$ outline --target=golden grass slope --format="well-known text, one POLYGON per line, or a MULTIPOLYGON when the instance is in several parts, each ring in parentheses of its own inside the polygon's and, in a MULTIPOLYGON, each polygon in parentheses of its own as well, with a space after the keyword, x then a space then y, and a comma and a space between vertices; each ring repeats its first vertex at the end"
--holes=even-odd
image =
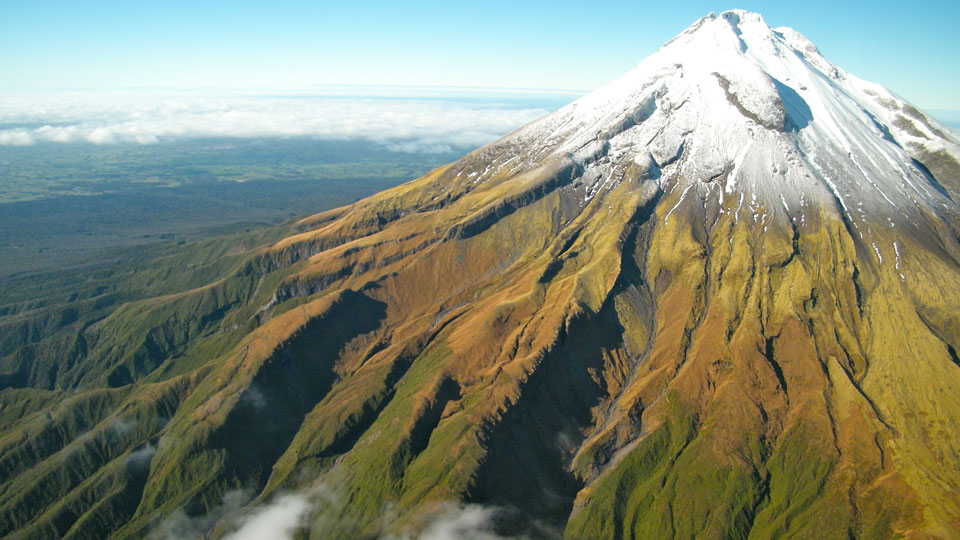
MULTIPOLYGON (((289 237, 255 252, 236 272, 205 287, 127 307, 98 325, 96 332, 142 327, 163 314, 228 307, 218 330, 183 334, 191 345, 117 389, 86 388, 67 403, 83 403, 85 413, 66 423, 51 398, 7 392, 3 410, 20 416, 0 433, 0 510, 7 535, 141 538, 178 509, 200 515, 217 509, 226 495, 242 489, 250 508, 289 491, 308 493, 315 504, 301 536, 313 538, 358 538, 417 532, 450 500, 506 508, 501 526, 535 536, 581 538, 951 538, 960 527, 960 421, 959 310, 960 271, 953 239, 931 236, 923 229, 879 228, 872 240, 897 249, 896 263, 880 259, 833 205, 809 203, 802 217, 771 221, 764 228, 738 214, 733 198, 709 216, 698 197, 681 198, 676 177, 653 181, 638 167, 625 167, 622 180, 585 202, 575 167, 557 160, 520 172, 505 170, 478 184, 470 175, 489 161, 489 147, 404 186, 298 223, 289 237), (165 411, 163 422, 140 422, 136 436, 110 439, 106 432, 114 418, 140 409, 165 411), (137 468, 122 467, 132 453, 146 449, 137 468), (234 288, 248 301, 234 304, 234 288)), ((235 514, 227 512, 213 531, 224 534, 235 514)))

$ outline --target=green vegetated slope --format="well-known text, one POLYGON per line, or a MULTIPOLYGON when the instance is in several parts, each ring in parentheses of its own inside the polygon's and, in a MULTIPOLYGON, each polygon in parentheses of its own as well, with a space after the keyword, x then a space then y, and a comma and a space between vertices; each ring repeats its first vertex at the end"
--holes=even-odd
MULTIPOLYGON (((10 285, 3 306, 0 417, 0 535, 16 538, 141 538, 177 512, 198 516, 222 511, 224 498, 240 490, 250 508, 291 490, 308 494, 315 501, 302 538, 362 538, 416 531, 450 500, 515 509, 500 525, 509 531, 575 538, 830 538, 950 537, 960 524, 959 409, 951 397, 960 386, 956 327, 960 266, 942 251, 918 247, 904 253, 899 271, 870 261, 833 207, 811 207, 802 225, 777 224, 764 232, 725 213, 710 228, 677 191, 662 190, 638 165, 624 168, 622 183, 580 208, 576 171, 558 161, 519 174, 501 173, 478 185, 467 178, 489 160, 488 148, 406 185, 283 228, 191 245, 133 265, 87 275, 59 275, 42 291, 10 285)), ((229 512, 216 531, 230 530, 229 512)))
POLYGON ((960 527, 960 286, 960 144, 926 117, 880 87, 846 76, 790 29, 769 30, 757 14, 729 12, 704 18, 666 46, 654 72, 635 71, 606 89, 411 182, 284 226, 187 245, 100 270, 5 280, 0 290, 0 536, 15 538, 140 538, 184 535, 223 537, 256 512, 293 494, 309 508, 297 523, 297 539, 413 538, 455 510, 499 509, 494 528, 503 535, 580 539, 955 538, 960 527), (698 61, 719 47, 731 56, 724 67, 698 61), (763 70, 776 64, 798 80, 779 81, 763 70))

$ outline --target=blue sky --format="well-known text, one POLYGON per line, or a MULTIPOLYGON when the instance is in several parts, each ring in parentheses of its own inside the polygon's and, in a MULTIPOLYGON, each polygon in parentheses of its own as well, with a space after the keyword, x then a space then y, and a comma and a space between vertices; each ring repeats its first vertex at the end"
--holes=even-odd
POLYGON ((843 2, 839 1, 745 2, 730 6, 707 2, 505 2, 409 1, 405 2, 345 1, 112 1, 0 0, 0 91, 156 87, 185 88, 306 88, 330 84, 463 86, 592 90, 619 76, 702 15, 736 6, 762 13, 770 26, 792 26, 817 44, 825 56, 857 76, 883 84, 924 109, 960 109, 960 35, 960 1, 915 2, 843 2))

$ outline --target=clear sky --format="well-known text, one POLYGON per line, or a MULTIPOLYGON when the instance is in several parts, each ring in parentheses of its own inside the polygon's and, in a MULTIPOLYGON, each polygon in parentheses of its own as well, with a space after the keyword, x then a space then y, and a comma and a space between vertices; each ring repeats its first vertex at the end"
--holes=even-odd
POLYGON ((825 56, 856 76, 880 83, 925 109, 960 109, 960 1, 874 1, 814 0, 766 2, 744 1, 732 6, 710 2, 578 1, 531 2, 490 0, 482 2, 432 1, 267 1, 0 0, 0 91, 152 87, 189 88, 307 88, 330 84, 463 86, 592 90, 619 76, 701 16, 735 7, 760 12, 771 26, 792 26, 817 44, 825 56))

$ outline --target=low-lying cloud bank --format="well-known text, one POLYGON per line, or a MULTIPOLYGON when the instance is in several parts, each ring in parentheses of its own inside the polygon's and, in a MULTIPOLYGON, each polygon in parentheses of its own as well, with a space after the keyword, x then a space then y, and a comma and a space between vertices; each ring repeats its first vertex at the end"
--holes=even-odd
MULTIPOLYGON (((317 510, 333 510, 334 515, 339 514, 344 503, 330 488, 321 484, 305 491, 282 494, 268 502, 247 506, 253 495, 249 490, 231 490, 224 495, 222 502, 203 515, 189 516, 180 508, 160 521, 147 536, 147 540, 200 540, 226 532, 222 540, 293 540, 296 532, 331 525, 330 518, 315 514, 317 510)), ((531 537, 524 534, 504 535, 498 531, 498 523, 511 516, 515 519, 517 514, 501 507, 459 503, 450 501, 433 508, 418 521, 418 530, 398 534, 388 533, 378 536, 379 540, 506 540, 559 539, 563 532, 534 520, 528 520, 526 525, 536 533, 531 537)), ((396 517, 389 508, 381 518, 387 529, 396 517)), ((335 529, 346 531, 352 530, 356 524, 347 523, 333 524, 335 529)))
POLYGON ((120 143, 148 144, 187 138, 212 137, 308 137, 345 140, 362 139, 383 144, 397 152, 445 152, 454 147, 470 147, 482 145, 549 112, 549 108, 522 101, 452 97, 400 97, 284 94, 276 95, 237 94, 217 96, 183 92, 179 93, 85 93, 0 96, 0 145, 29 145, 42 142, 107 144, 120 143))

